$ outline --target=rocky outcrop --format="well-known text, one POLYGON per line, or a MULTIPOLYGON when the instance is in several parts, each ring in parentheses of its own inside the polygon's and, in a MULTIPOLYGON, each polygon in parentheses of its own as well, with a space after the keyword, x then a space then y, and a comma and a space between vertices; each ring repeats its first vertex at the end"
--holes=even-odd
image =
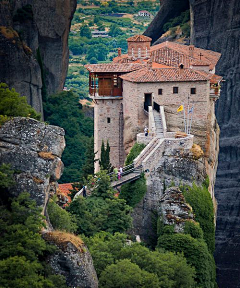
POLYGON ((164 32, 163 27, 164 24, 168 22, 171 18, 174 18, 178 16, 183 12, 189 9, 189 4, 188 0, 160 0, 160 7, 161 7, 158 13, 151 23, 150 24, 147 29, 143 34, 152 38, 152 42, 154 42, 159 39, 164 32))
POLYGON ((145 173, 147 187, 147 191, 142 201, 134 208, 133 217, 133 230, 130 232, 135 235, 140 235, 140 238, 148 242, 154 237, 154 229, 152 220, 154 213, 158 213, 161 200, 167 187, 174 185, 189 185, 191 186, 194 181, 197 185, 201 185, 207 175, 206 173, 205 162, 203 158, 197 160, 191 149, 178 149, 166 149, 163 156, 160 159, 154 170, 149 173, 145 173))
POLYGON ((37 204, 45 209, 46 204, 48 200, 50 191, 55 189, 55 183, 61 176, 63 168, 63 164, 60 158, 65 147, 64 130, 59 127, 46 124, 30 118, 17 117, 5 123, 0 129, 0 164, 10 164, 12 168, 15 172, 14 177, 15 177, 16 185, 9 190, 7 197, 17 197, 21 192, 25 191, 29 192, 32 199, 36 200, 37 204))
POLYGON ((164 225, 174 225, 174 228, 175 232, 179 233, 183 233, 184 229, 184 225, 186 221, 193 221, 193 216, 192 207, 188 204, 187 204, 183 195, 181 191, 178 187, 171 187, 165 191, 163 196, 160 201, 160 214, 164 225))
POLYGON ((68 58, 69 54, 68 47, 68 36, 72 17, 76 7, 76 0, 51 0, 46 1, 42 0, 37 0, 33 1, 29 0, 15 0, 11 1, 1 1, 0 6, 0 61, 1 65, 0 74, 0 82, 6 82, 10 87, 14 87, 19 94, 27 96, 28 103, 34 107, 38 112, 42 112, 42 94, 47 93, 51 94, 63 88, 68 66, 68 58))
POLYGON ((58 248, 56 252, 48 257, 48 262, 51 266, 56 274, 62 275, 66 278, 67 286, 69 287, 98 288, 98 281, 95 269, 94 268, 92 258, 87 248, 81 239, 78 237, 68 233, 58 231, 54 231, 43 234, 44 239, 52 244, 55 244, 58 248))
POLYGON ((215 193, 218 203, 218 208, 216 232, 216 251, 215 256, 217 268, 217 275, 219 288, 232 287, 240 287, 239 279, 240 265, 239 260, 240 256, 239 217, 240 203, 239 199, 240 191, 239 182, 240 150, 240 143, 239 139, 240 135, 240 116, 238 103, 240 95, 240 47, 239 43, 240 35, 240 4, 238 0, 223 1, 219 0, 212 1, 200 0, 191 0, 192 32, 191 38, 193 44, 199 47, 216 51, 222 54, 216 68, 216 73, 223 76, 226 81, 222 86, 221 96, 216 107, 216 113, 221 132, 220 139, 220 145, 219 164, 215 189, 215 193))

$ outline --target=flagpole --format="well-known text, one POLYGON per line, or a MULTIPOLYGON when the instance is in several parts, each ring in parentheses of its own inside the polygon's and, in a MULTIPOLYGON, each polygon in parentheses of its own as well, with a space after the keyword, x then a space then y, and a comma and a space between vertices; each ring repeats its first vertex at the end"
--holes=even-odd
POLYGON ((191 116, 190 128, 189 131, 190 129, 189 133, 189 135, 191 131, 192 121, 194 110, 194 104, 193 104, 191 116))
POLYGON ((185 113, 185 109, 183 104, 183 110, 184 118, 184 122, 185 134, 186 132, 186 124, 185 113))
POLYGON ((188 97, 188 103, 187 116, 187 135, 189 131, 189 94, 188 97))

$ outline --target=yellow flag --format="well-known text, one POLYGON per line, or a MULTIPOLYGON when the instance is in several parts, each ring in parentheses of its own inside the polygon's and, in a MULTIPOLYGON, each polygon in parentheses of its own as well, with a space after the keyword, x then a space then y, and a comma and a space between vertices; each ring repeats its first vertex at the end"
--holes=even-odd
POLYGON ((178 107, 177 112, 179 112, 183 110, 183 105, 182 105, 178 107))

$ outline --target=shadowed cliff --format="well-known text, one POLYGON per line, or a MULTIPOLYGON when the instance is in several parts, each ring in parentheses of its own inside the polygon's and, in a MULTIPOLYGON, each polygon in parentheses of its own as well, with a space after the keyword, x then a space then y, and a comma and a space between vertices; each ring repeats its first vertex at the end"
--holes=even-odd
MULTIPOLYGON (((239 142, 240 126, 239 100, 240 94, 240 47, 239 43, 240 35, 240 2, 237 0, 224 1, 220 0, 189 0, 191 13, 191 41, 195 46, 220 52, 222 56, 216 68, 216 74, 223 76, 226 81, 222 86, 221 96, 217 103, 216 110, 217 119, 221 129, 219 163, 215 191, 215 195, 218 201, 218 209, 216 233, 216 250, 215 257, 218 270, 218 284, 220 288, 229 287, 240 287, 239 279, 240 263, 240 236, 238 231, 240 227, 239 220, 240 203, 239 199, 240 195, 239 178, 240 154, 240 140, 239 142)), ((144 34, 151 37, 156 41, 161 36, 164 23, 171 17, 162 15, 167 15, 181 12, 180 8, 187 4, 188 0, 182 1, 167 0, 161 1, 161 9, 144 34)))
POLYGON ((19 94, 27 96, 28 103, 34 107, 37 111, 42 113, 42 99, 47 93, 51 94, 59 90, 62 90, 67 72, 69 52, 68 47, 68 36, 72 17, 76 8, 76 0, 55 0, 49 1, 37 0, 33 1, 29 0, 0 1, 0 82, 6 82, 10 87, 14 87, 19 94))

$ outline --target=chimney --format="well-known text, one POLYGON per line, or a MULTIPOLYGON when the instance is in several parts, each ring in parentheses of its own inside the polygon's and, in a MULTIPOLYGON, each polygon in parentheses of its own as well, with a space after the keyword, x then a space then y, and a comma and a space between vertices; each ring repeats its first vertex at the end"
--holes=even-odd
POLYGON ((189 45, 189 56, 192 57, 193 57, 194 49, 194 45, 189 45))
POLYGON ((121 57, 121 48, 118 48, 118 57, 121 57))
POLYGON ((152 60, 151 59, 147 61, 147 68, 150 69, 152 68, 152 60))

